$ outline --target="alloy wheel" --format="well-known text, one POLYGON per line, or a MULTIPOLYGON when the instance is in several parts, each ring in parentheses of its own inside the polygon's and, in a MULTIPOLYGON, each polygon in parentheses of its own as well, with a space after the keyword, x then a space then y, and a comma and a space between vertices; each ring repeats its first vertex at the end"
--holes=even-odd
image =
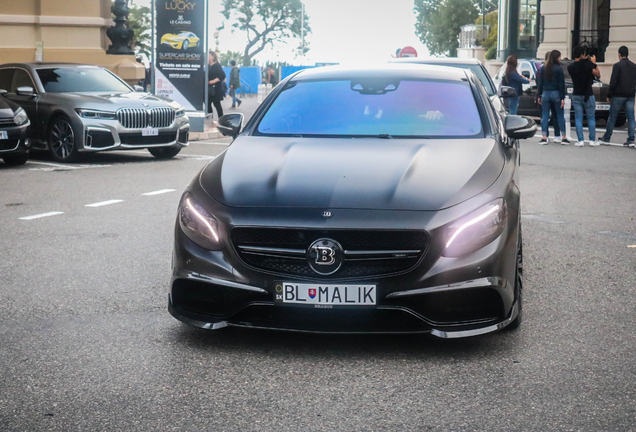
POLYGON ((75 146, 75 139, 73 129, 69 122, 63 119, 59 119, 52 125, 50 133, 50 149, 56 159, 61 160, 68 160, 74 154, 75 146))

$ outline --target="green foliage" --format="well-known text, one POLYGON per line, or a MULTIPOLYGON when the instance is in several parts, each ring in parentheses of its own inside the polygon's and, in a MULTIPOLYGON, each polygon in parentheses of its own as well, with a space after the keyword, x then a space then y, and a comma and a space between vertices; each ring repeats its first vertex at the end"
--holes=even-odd
POLYGON ((128 24, 129 27, 134 30, 134 35, 131 42, 131 46, 137 55, 145 55, 147 58, 151 58, 151 12, 149 8, 145 6, 138 6, 131 2, 129 7, 128 24))
POLYGON ((497 57, 497 45, 491 46, 488 50, 485 55, 485 59, 489 60, 494 59, 497 57))
POLYGON ((480 13, 471 0, 414 0, 414 10, 416 14, 416 33, 432 55, 447 55, 453 57, 457 55, 457 49, 459 45, 458 38, 461 25, 472 24, 480 13))
MULTIPOLYGON (((485 15, 485 23, 489 28, 489 32, 487 38, 480 44, 489 51, 495 46, 495 54, 496 56, 496 51, 498 31, 498 11, 494 11, 485 15)), ((479 27, 482 23, 482 17, 480 16, 474 23, 479 27)))
POLYGON ((243 54, 240 52, 227 51, 224 53, 220 53, 219 60, 222 66, 230 66, 230 61, 233 60, 239 65, 241 65, 243 61, 243 54))
MULTIPOLYGON (((273 46, 275 42, 286 42, 291 39, 301 37, 301 28, 304 27, 304 33, 308 35, 311 31, 307 14, 304 14, 304 24, 302 18, 302 7, 301 0, 223 0, 223 8, 222 12, 226 20, 230 21, 233 28, 246 32, 248 42, 243 53, 243 65, 248 66, 252 63, 253 57, 262 51, 268 46, 273 46)), ((304 53, 309 50, 305 42, 304 53)))

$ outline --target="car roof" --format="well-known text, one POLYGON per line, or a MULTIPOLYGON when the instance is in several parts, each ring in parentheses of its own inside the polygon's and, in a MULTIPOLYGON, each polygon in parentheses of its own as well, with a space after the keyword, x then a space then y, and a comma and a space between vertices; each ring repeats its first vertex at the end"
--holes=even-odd
POLYGON ((483 63, 481 61, 475 58, 425 58, 407 57, 399 58, 391 59, 389 63, 406 63, 429 64, 433 64, 437 65, 446 64, 451 64, 458 65, 456 64, 476 65, 480 65, 483 63))
POLYGON ((29 62, 25 63, 12 63, 4 64, 0 65, 0 68, 5 67, 18 67, 27 68, 32 70, 41 69, 57 68, 66 67, 76 67, 99 68, 103 68, 100 66, 87 64, 71 63, 63 63, 59 62, 55 63, 43 62, 29 62))
POLYGON ((395 64, 390 63, 367 67, 359 67, 329 66, 305 69, 294 75, 292 79, 297 80, 342 79, 347 79, 352 77, 361 78, 370 78, 381 77, 407 79, 426 79, 450 81, 466 81, 467 77, 467 73, 462 69, 432 65, 425 66, 413 64, 395 64))

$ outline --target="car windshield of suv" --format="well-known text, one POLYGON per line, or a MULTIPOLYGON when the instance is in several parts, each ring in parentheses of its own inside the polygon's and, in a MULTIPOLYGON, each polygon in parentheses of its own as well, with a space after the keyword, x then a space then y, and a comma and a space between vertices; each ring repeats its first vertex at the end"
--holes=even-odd
POLYGON ((99 68, 73 67, 64 67, 60 68, 38 69, 37 73, 46 92, 112 92, 116 93, 121 92, 131 92, 131 89, 106 70, 99 68))
POLYGON ((338 137, 377 136, 384 138, 397 137, 483 137, 481 118, 472 92, 468 82, 460 82, 417 80, 365 79, 317 81, 289 81, 258 124, 257 134, 284 136, 334 136, 338 137))

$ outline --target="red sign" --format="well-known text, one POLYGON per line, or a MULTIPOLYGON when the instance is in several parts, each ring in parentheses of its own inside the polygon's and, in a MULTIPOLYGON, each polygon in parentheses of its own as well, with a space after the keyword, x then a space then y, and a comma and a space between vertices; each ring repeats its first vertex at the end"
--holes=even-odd
POLYGON ((399 56, 400 57, 417 57, 417 52, 414 48, 410 46, 406 46, 400 51, 399 56))

